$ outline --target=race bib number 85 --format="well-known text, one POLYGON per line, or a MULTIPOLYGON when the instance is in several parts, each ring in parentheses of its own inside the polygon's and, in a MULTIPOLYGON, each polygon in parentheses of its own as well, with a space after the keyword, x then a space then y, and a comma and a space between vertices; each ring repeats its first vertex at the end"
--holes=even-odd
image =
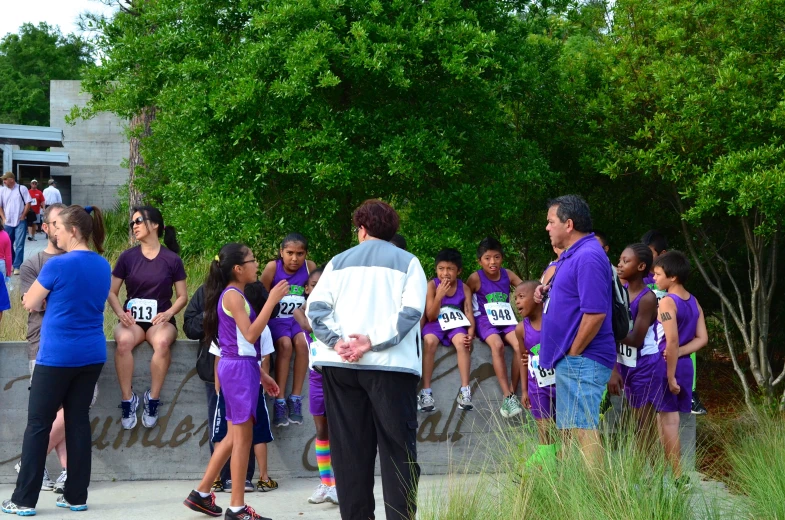
POLYGON ((509 302, 493 302, 485 304, 485 311, 492 326, 500 326, 517 325, 517 320, 509 302))
POLYGON ((529 358, 528 368, 531 375, 536 379, 539 388, 550 386, 555 384, 555 369, 544 369, 539 364, 539 355, 530 355, 529 358))
POLYGON ((136 322, 152 322, 152 319, 158 314, 157 309, 157 301, 150 299, 139 299, 135 298, 128 301, 127 308, 136 322))

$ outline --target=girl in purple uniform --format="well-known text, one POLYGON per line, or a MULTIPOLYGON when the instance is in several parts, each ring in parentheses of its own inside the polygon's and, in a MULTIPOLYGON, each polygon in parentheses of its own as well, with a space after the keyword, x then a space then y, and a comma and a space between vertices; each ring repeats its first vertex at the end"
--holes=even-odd
POLYGON ((679 425, 679 413, 691 413, 693 366, 689 356, 707 344, 708 336, 703 312, 695 297, 688 292, 683 284, 687 281, 691 269, 690 262, 684 254, 674 250, 658 257, 654 262, 654 280, 660 290, 667 291, 667 295, 660 300, 658 308, 658 318, 665 336, 659 339, 659 349, 664 358, 660 363, 660 371, 662 384, 661 399, 657 406, 660 436, 666 457, 672 465, 674 478, 681 480, 679 425))
POLYGON ((516 362, 521 358, 521 351, 515 333, 517 321, 510 303, 510 291, 522 282, 514 272, 502 268, 503 248, 498 240, 488 237, 480 242, 477 253, 477 257, 482 268, 474 273, 468 278, 467 283, 473 294, 473 304, 477 336, 491 348, 494 371, 504 398, 500 413, 505 418, 513 417, 521 413, 522 409, 515 393, 520 380, 520 363, 516 362), (505 343, 510 345, 514 351, 511 373, 511 385, 508 378, 504 352, 505 343))
POLYGON ((538 365, 542 319, 542 303, 535 303, 534 293, 539 283, 538 281, 525 281, 517 286, 514 294, 516 307, 524 320, 516 326, 516 336, 526 352, 522 368, 527 370, 528 376, 522 395, 523 407, 530 410, 537 424, 539 439, 538 449, 527 462, 527 464, 541 464, 554 459, 557 448, 553 435, 556 393, 554 371, 541 369, 538 365))
MULTIPOLYGON (((268 299, 257 317, 244 294, 245 285, 256 280, 258 264, 251 250, 242 244, 230 243, 223 247, 220 253, 211 264, 204 291, 205 301, 204 328, 205 338, 217 338, 221 352, 216 371, 225 403, 225 418, 228 428, 226 438, 217 445, 200 485, 192 491, 184 503, 190 509, 213 516, 220 516, 221 508, 217 506, 210 487, 231 454, 232 481, 239 483, 244 482, 256 418, 260 380, 266 392, 274 396, 280 391, 276 383, 264 370, 260 370, 261 353, 260 338, 276 305, 289 291, 289 284, 283 280, 270 290, 268 299)), ((244 501, 245 487, 241 484, 232 487, 230 506, 224 518, 261 519, 244 501)))
POLYGON ((463 264, 460 252, 455 249, 447 248, 438 253, 435 260, 437 277, 431 280, 427 286, 425 317, 427 322, 424 326, 422 332, 424 347, 423 352, 422 381, 423 387, 418 398, 418 410, 428 412, 435 410, 435 403, 430 386, 434 368, 436 351, 439 345, 454 346, 457 353, 457 362, 461 380, 461 386, 455 400, 461 410, 469 410, 473 408, 469 383, 471 364, 471 349, 475 329, 470 290, 459 278, 463 264))
POLYGON ((310 272, 316 268, 315 263, 307 259, 307 239, 298 233, 291 233, 284 238, 281 244, 278 259, 267 263, 262 273, 261 281, 268 291, 279 282, 286 280, 289 284, 289 292, 275 309, 269 323, 276 351, 275 370, 275 378, 280 390, 276 398, 274 408, 273 426, 283 427, 290 423, 302 425, 302 390, 308 367, 308 345, 303 331, 293 318, 295 310, 305 305, 305 288, 310 272), (294 354, 293 376, 291 392, 288 398, 284 400, 289 369, 294 354))
POLYGON ((655 407, 661 394, 661 380, 658 370, 661 359, 656 336, 657 296, 644 284, 644 278, 649 272, 653 259, 651 250, 641 242, 626 247, 621 254, 617 268, 618 275, 627 285, 633 322, 633 328, 617 348, 617 364, 608 386, 611 393, 619 394, 619 380, 623 381, 624 394, 633 412, 637 425, 638 434, 636 438, 640 450, 647 452, 651 449, 654 439, 655 407))

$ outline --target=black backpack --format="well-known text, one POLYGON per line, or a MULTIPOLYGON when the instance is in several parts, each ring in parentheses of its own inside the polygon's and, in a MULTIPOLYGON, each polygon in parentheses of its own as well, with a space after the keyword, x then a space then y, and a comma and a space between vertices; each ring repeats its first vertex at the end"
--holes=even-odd
POLYGON ((197 374, 201 380, 210 383, 215 383, 214 371, 215 355, 209 353, 210 343, 205 341, 200 341, 197 357, 196 366, 197 374))
POLYGON ((629 294, 627 288, 623 286, 615 269, 611 265, 613 293, 612 310, 612 324, 614 337, 615 341, 619 342, 626 338, 629 333, 632 329, 633 325, 629 301, 629 294))

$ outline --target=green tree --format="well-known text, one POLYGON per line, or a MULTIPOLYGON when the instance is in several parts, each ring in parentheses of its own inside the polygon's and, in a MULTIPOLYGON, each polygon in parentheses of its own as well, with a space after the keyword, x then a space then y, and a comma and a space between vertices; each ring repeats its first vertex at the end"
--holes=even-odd
POLYGON ((0 122, 4 123, 49 126, 49 96, 51 80, 71 80, 80 78, 83 68, 93 66, 92 47, 85 39, 71 34, 63 36, 59 29, 42 22, 36 26, 29 23, 22 25, 18 34, 7 34, 0 42, 0 122))
POLYGON ((715 0, 692 2, 685 0, 620 0, 615 4, 613 25, 606 40, 607 71, 606 102, 601 108, 604 129, 610 136, 603 165, 605 172, 616 179, 653 179, 671 194, 661 213, 676 212, 681 218, 683 238, 703 280, 719 302, 718 316, 723 326, 728 347, 748 404, 752 401, 742 359, 746 358, 757 387, 770 400, 777 386, 785 380, 785 372, 774 374, 771 365, 770 321, 778 269, 778 240, 785 215, 785 148, 783 142, 783 65, 785 61, 785 34, 780 23, 785 17, 785 3, 769 0, 732 3, 715 0), (739 356, 738 342, 746 356, 739 356))

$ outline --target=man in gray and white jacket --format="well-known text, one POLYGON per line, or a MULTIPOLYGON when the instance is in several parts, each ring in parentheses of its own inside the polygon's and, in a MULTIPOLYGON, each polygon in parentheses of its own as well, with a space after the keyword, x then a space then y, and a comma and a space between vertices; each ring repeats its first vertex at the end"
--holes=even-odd
POLYGON ((416 454, 417 411, 416 389, 421 373, 422 356, 419 321, 424 312, 426 296, 426 277, 418 259, 388 242, 398 230, 399 217, 393 208, 380 200, 368 200, 355 210, 353 219, 360 244, 334 257, 326 266, 318 284, 308 298, 307 314, 316 339, 311 346, 311 365, 323 373, 327 415, 330 434, 331 451, 342 520, 365 520, 374 518, 375 501, 373 495, 375 458, 378 445, 387 520, 410 520, 416 517, 417 488, 420 471, 416 454))

